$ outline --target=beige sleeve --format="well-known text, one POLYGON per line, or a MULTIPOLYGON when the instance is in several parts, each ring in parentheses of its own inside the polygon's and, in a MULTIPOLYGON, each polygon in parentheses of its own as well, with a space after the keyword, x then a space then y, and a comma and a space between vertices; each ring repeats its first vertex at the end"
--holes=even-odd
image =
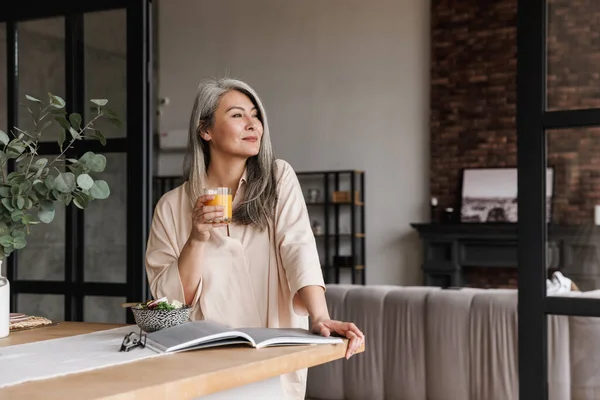
POLYGON ((293 297, 293 307, 296 314, 304 316, 309 314, 301 303, 297 291, 306 286, 315 285, 325 288, 320 260, 311 226, 307 209, 301 187, 297 177, 291 166, 286 162, 278 160, 278 203, 276 212, 275 235, 276 244, 279 251, 293 297))
MULTIPOLYGON (((151 292, 155 299, 163 297, 167 297, 169 301, 177 300, 185 304, 185 299, 184 292, 178 267, 178 259, 180 251, 178 244, 175 226, 176 218, 171 211, 170 204, 159 200, 155 210, 151 226, 146 253, 146 270, 151 292)), ((198 301, 199 296, 202 288, 202 280, 200 282, 193 300, 190 306, 194 307, 198 301)))

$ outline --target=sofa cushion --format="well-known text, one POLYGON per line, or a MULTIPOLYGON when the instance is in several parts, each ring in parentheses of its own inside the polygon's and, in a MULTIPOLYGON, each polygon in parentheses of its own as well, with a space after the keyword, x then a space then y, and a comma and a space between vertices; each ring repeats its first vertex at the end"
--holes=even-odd
POLYGON ((384 305, 386 296, 390 290, 401 290, 397 287, 389 286, 362 286, 349 291, 346 296, 345 313, 346 320, 355 322, 365 335, 366 351, 346 361, 344 366, 345 400, 360 400, 364 399, 377 400, 384 400, 384 357, 390 349, 386 347, 383 341, 383 330, 387 323, 383 316, 384 305))
MULTIPOLYGON (((574 400, 588 400, 600 398, 600 318, 596 317, 583 317, 569 316, 569 322, 571 370, 571 398, 574 400)), ((600 298, 600 290, 591 291, 582 293, 577 297, 590 298, 600 298)))
POLYGON ((472 301, 469 327, 470 349, 470 400, 518 400, 518 366, 517 291, 505 289, 487 289, 487 290, 476 293, 472 301))
POLYGON ((440 289, 433 287, 403 287, 405 288, 390 291, 385 298, 383 317, 385 324, 383 329, 384 373, 385 399, 422 400, 427 400, 426 373, 426 353, 425 349, 426 335, 425 321, 427 313, 426 308, 428 295, 440 289))
MULTIPOLYGON (((306 396, 312 398, 323 400, 344 400, 344 373, 343 371, 345 359, 332 361, 326 364, 308 368, 306 396)), ((326 300, 331 319, 346 320, 345 312, 346 308, 345 304, 347 295, 350 290, 355 290, 352 285, 334 284, 329 284, 326 289, 326 300)))
POLYGON ((474 295, 481 290, 465 288, 460 290, 448 289, 440 290, 432 293, 428 296, 426 308, 426 367, 427 397, 430 400, 469 399, 470 386, 469 369, 470 362, 469 351, 469 327, 471 303, 474 295))
POLYGON ((548 396, 549 400, 571 400, 571 381, 570 370, 569 321, 567 316, 563 316, 549 315, 547 319, 548 343, 548 396))

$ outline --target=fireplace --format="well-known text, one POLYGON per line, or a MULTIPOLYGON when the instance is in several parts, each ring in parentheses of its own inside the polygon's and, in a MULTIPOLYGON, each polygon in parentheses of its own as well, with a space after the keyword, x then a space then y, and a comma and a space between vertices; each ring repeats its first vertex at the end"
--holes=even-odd
MULTIPOLYGON (((459 224, 416 224, 410 224, 419 234, 422 241, 424 282, 426 286, 497 288, 517 288, 517 224, 471 224, 467 223, 459 224)), ((557 270, 561 271, 583 290, 600 289, 600 227, 586 226, 549 225, 547 263, 548 275, 557 270)))

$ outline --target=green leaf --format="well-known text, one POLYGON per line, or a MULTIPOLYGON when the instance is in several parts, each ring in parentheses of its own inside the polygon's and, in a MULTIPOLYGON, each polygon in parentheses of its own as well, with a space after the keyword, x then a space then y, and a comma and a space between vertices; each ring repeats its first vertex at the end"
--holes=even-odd
POLYGON ((44 168, 47 164, 48 163, 48 159, 44 158, 39 158, 32 164, 32 168, 36 170, 40 170, 44 168))
POLYGON ((41 177, 43 170, 43 168, 42 168, 35 172, 34 176, 32 177, 36 179, 41 177))
POLYGON ((0 188, 0 197, 4 198, 9 197, 10 197, 11 193, 11 190, 9 186, 3 186, 1 187, 0 188))
POLYGON ((19 210, 13 210, 11 213, 11 218, 13 222, 17 222, 20 221, 24 214, 23 211, 19 210))
POLYGON ((31 225, 38 224, 39 222, 33 215, 29 214, 25 214, 22 219, 22 223, 26 225, 31 225))
POLYGON ((10 139, 9 137, 4 131, 0 130, 0 141, 3 145, 7 145, 9 143, 10 139))
POLYGON ((25 204, 25 198, 21 196, 18 196, 17 199, 17 208, 22 210, 24 208, 25 204))
POLYGON ((26 233, 22 230, 17 228, 12 231, 12 234, 13 238, 17 238, 21 237, 24 238, 26 237, 26 233))
POLYGON ((46 129, 52 125, 52 121, 46 121, 42 127, 39 132, 41 133, 42 132, 46 129))
MULTIPOLYGON (((37 193, 43 197, 45 197, 49 190, 43 182, 39 181, 39 182, 34 183, 34 188, 37 193)), ((0 195, 1 197, 1 193, 0 195)))
POLYGON ((14 208, 11 203, 11 200, 8 198, 4 198, 1 200, 0 201, 2 204, 7 210, 12 212, 14 209, 14 208))
POLYGON ((66 130, 67 130, 71 127, 69 123, 65 117, 63 116, 57 116, 59 117, 55 117, 55 119, 61 126, 63 128, 66 130))
POLYGON ((48 175, 45 180, 45 184, 48 189, 54 189, 54 183, 55 177, 51 175, 48 175))
POLYGON ((0 165, 2 165, 7 162, 5 161, 8 160, 8 155, 7 157, 6 153, 1 150, 0 151, 0 165))
POLYGON ((63 147, 63 145, 66 139, 66 134, 64 130, 61 130, 59 133, 59 137, 57 141, 60 149, 62 153, 63 147))
POLYGON ((50 101, 50 105, 55 108, 61 109, 65 107, 66 103, 61 97, 51 94, 53 93, 48 93, 50 101))
POLYGON ((76 159, 71 158, 67 158, 66 161, 68 161, 73 164, 77 164, 78 162, 78 160, 76 159))
POLYGON ((15 237, 13 241, 13 245, 15 249, 21 249, 25 247, 26 245, 26 240, 24 236, 22 237, 18 236, 20 237, 15 237))
POLYGON ((81 128, 82 116, 78 113, 73 113, 69 115, 69 120, 71 124, 72 127, 76 129, 80 129, 81 128))
POLYGON ((49 211, 55 212, 55 207, 53 202, 49 200, 43 200, 40 204, 40 210, 49 211))
POLYGON ((21 172, 17 172, 15 171, 10 173, 7 177, 7 181, 13 185, 23 182, 25 179, 25 174, 21 172))
POLYGON ((106 105, 108 102, 108 100, 104 99, 92 99, 91 102, 96 105, 101 107, 106 105))
POLYGON ((25 146, 17 140, 13 140, 13 141, 9 143, 7 149, 7 153, 8 155, 13 157, 14 158, 22 154, 25 149, 25 146))
POLYGON ((90 134, 87 135, 89 138, 97 140, 104 146, 106 146, 107 140, 106 142, 106 138, 100 131, 93 129, 90 134))
POLYGON ((95 172, 103 172, 106 166, 107 161, 105 156, 100 154, 96 155, 93 155, 87 164, 87 165, 90 169, 91 170, 95 172))
POLYGON ((77 207, 81 209, 85 209, 88 205, 89 203, 88 196, 82 193, 78 192, 76 192, 73 198, 73 202, 77 207))
POLYGON ((60 194, 60 200, 67 206, 69 205, 73 197, 71 194, 72 193, 64 193, 60 194))
POLYGON ((0 236, 6 235, 11 232, 10 231, 7 224, 3 222, 0 222, 0 236))
POLYGON ((0 245, 4 246, 8 246, 12 245, 13 241, 13 237, 9 235, 2 235, 4 236, 0 236, 0 245))
POLYGON ((3 246, 3 251, 5 256, 7 257, 11 255, 14 250, 15 249, 11 246, 3 246))
POLYGON ((52 222, 54 218, 55 214, 55 210, 54 209, 50 210, 52 211, 41 208, 38 211, 38 219, 42 222, 47 224, 52 222))
POLYGON ((90 194, 96 199, 104 199, 108 198, 110 194, 110 190, 108 185, 106 181, 102 180, 98 180, 96 181, 95 181, 91 189, 90 190, 90 194))
POLYGON ((64 172, 57 175, 54 181, 54 187, 59 191, 64 193, 68 193, 76 189, 75 179, 75 175, 70 172, 64 172))
POLYGON ((53 201, 58 201, 60 198, 61 193, 58 190, 54 189, 48 194, 48 198, 53 201))
POLYGON ((117 127, 121 127, 122 126, 122 122, 115 111, 107 107, 106 107, 102 109, 102 114, 108 117, 111 122, 117 127))
POLYGON ((81 137, 81 136, 78 131, 72 128, 73 127, 68 127, 70 128, 68 129, 73 139, 80 139, 81 137))
POLYGON ((36 98, 26 94, 25 97, 26 99, 34 102, 41 103, 43 104, 44 103, 40 100, 36 98))
POLYGON ((93 186, 94 182, 90 175, 86 174, 82 174, 77 177, 77 183, 82 189, 87 190, 88 190, 93 186))

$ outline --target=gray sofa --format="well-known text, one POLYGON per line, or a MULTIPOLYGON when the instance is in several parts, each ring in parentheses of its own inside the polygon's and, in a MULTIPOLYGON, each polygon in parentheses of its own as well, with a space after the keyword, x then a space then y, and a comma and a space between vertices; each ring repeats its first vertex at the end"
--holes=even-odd
MULTIPOLYGON (((355 321, 366 335, 366 351, 347 360, 340 360, 312 368, 308 371, 307 399, 326 400, 517 400, 518 393, 517 290, 487 289, 446 289, 424 287, 328 285, 326 296, 332 318, 355 321)), ((551 400, 576 400, 600 399, 600 318, 549 316, 549 392, 551 400)), ((570 295, 600 297, 600 291, 570 294, 570 295)))

